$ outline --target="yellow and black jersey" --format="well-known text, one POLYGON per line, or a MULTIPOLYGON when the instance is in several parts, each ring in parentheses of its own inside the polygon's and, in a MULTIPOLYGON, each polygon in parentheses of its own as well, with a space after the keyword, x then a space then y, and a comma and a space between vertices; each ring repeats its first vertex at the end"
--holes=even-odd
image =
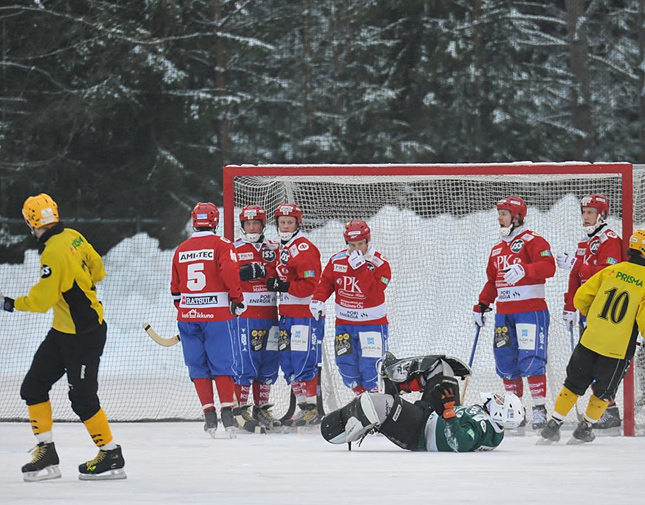
POLYGON ((95 284, 105 277, 106 273, 100 256, 86 239, 78 232, 58 224, 45 233, 40 239, 42 245, 41 256, 41 270, 39 282, 32 287, 28 295, 16 298, 14 308, 21 311, 38 312, 46 312, 53 307, 54 311, 53 328, 58 331, 70 334, 78 334, 93 330, 103 323, 103 308, 97 297, 95 284))
POLYGON ((604 356, 619 359, 624 359, 631 342, 636 338, 638 331, 644 334, 645 326, 645 265, 626 261, 605 268, 594 275, 584 284, 578 288, 574 298, 574 304, 581 314, 587 317, 587 327, 581 338, 581 344, 593 351, 604 356))

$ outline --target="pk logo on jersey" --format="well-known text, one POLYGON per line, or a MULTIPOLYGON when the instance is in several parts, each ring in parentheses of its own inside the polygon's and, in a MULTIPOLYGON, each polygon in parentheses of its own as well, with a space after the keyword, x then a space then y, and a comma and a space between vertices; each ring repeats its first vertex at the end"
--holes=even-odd
POLYGON ((524 241, 520 239, 513 241, 510 246, 510 250, 514 253, 518 253, 522 250, 524 243, 524 241))
POLYGON ((41 278, 47 278, 51 276, 52 272, 51 268, 47 265, 42 265, 41 272, 41 278))
POLYGON ((274 250, 268 249, 263 249, 262 254, 264 261, 265 261, 270 263, 274 261, 276 257, 276 254, 274 250))
POLYGON ((347 276, 343 276, 343 285, 342 290, 348 293, 354 293, 363 294, 358 284, 358 280, 354 277, 347 276))

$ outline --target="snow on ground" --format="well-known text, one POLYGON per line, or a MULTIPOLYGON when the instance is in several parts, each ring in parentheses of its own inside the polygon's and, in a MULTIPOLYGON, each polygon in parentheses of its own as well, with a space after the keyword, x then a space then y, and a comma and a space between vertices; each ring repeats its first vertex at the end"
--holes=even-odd
POLYGON ((81 423, 56 423, 53 429, 61 463, 62 479, 35 483, 23 483, 19 467, 30 459, 27 449, 35 443, 27 423, 0 423, 0 503, 4 505, 42 503, 49 505, 76 503, 99 504, 203 504, 207 505, 268 504, 288 505, 404 503, 505 504, 592 504, 609 502, 624 505, 643 503, 642 471, 645 460, 645 438, 603 437, 590 444, 579 446, 535 446, 536 436, 507 437, 499 449, 491 452, 458 454, 412 453, 401 450, 380 436, 370 436, 350 453, 345 447, 327 444, 316 431, 304 434, 241 435, 236 439, 227 439, 224 432, 218 432, 219 439, 212 440, 203 432, 201 423, 116 423, 112 426, 116 441, 123 446, 128 479, 124 481, 82 482, 77 479, 77 464, 94 456, 96 451, 81 423))

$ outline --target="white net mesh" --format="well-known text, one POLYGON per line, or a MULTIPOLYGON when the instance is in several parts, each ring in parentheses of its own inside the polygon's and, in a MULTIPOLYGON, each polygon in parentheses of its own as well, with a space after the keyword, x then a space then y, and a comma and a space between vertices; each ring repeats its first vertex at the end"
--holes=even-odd
MULTIPOLYGON (((423 176, 342 176, 314 176, 257 177, 249 167, 249 175, 234 179, 235 235, 239 236, 237 217, 241 205, 261 204, 270 212, 283 201, 296 201, 303 207, 305 233, 320 248, 324 265, 331 255, 344 247, 342 229, 349 218, 367 219, 373 231, 373 244, 391 262, 393 278, 386 292, 390 329, 390 348, 398 357, 441 352, 468 361, 474 336, 470 312, 485 281, 485 266, 491 248, 500 238, 494 203, 502 197, 514 194, 524 197, 529 206, 527 224, 550 242, 553 252, 572 252, 582 235, 578 199, 590 192, 605 193, 612 203, 609 225, 622 236, 622 202, 621 179, 618 175, 589 174, 585 175, 423 176)), ((104 257, 108 277, 99 284, 99 296, 104 302, 109 331, 99 379, 101 400, 111 420, 200 419, 201 409, 184 364, 180 346, 162 348, 153 343, 141 329, 142 322, 150 322, 163 337, 177 333, 174 309, 169 296, 171 251, 160 251, 155 240, 139 234, 114 248, 104 257)), ((35 351, 50 326, 51 315, 16 313, 0 315, 0 419, 26 419, 28 411, 19 397, 20 384, 35 351)), ((548 376, 548 409, 552 408, 571 350, 570 338, 560 318, 568 274, 559 271, 545 286, 551 315, 548 376)), ((481 334, 466 401, 478 402, 478 392, 503 389, 493 367, 491 319, 481 334)), ((326 410, 338 407, 353 396, 342 383, 333 359, 333 298, 328 302, 323 383, 326 410)), ((23 265, 0 265, 0 289, 12 297, 23 294, 38 280, 39 260, 36 251, 27 251, 23 265)), ((645 227, 645 169, 634 167, 634 227, 645 227)), ((67 382, 62 379, 52 392, 55 419, 76 420, 66 398, 67 382)), ((281 378, 271 392, 277 415, 286 412, 290 392, 281 378)), ((645 406, 641 400, 645 380, 636 373, 636 428, 641 434, 645 424, 645 406)), ((275 228, 270 222, 266 235, 276 239, 275 228)), ((618 399, 622 411, 622 387, 618 399)))
MULTIPOLYGON (((524 198, 529 208, 527 222, 530 228, 544 236, 550 243, 554 252, 573 252, 582 236, 579 201, 585 194, 595 192, 607 195, 612 203, 609 225, 621 235, 623 207, 620 174, 501 175, 459 176, 457 167, 454 176, 378 176, 385 167, 373 167, 373 176, 314 176, 315 171, 325 167, 311 167, 311 175, 253 176, 254 167, 244 167, 250 175, 234 177, 234 205, 237 212, 241 206, 252 203, 260 204, 271 211, 281 202, 296 201, 303 208, 305 219, 303 226, 307 235, 320 249, 324 265, 330 256, 344 247, 342 232, 344 223, 350 219, 366 219, 372 229, 373 245, 390 260, 393 276, 386 293, 390 330, 390 350, 397 356, 446 353, 468 362, 474 338, 474 330, 470 315, 485 281, 485 268, 491 248, 500 239, 495 203, 504 196, 518 195, 524 198)), ((551 318, 549 339, 548 394, 547 408, 551 409, 565 377, 565 368, 571 352, 571 339, 562 322, 563 296, 567 286, 568 272, 557 272, 555 277, 547 281, 546 289, 551 318)), ((466 402, 477 402, 481 391, 502 390, 502 382, 496 375, 492 351, 493 319, 490 315, 489 324, 482 330, 473 365, 474 372, 469 384, 466 402)), ((334 325, 333 297, 327 302, 327 314, 323 389, 326 408, 335 408, 352 398, 352 394, 343 384, 334 362, 333 343, 334 325)), ((289 391, 276 389, 276 403, 283 404, 289 391)), ((275 229, 269 226, 268 235, 275 239, 275 229)), ((622 406, 622 388, 617 402, 622 406)))

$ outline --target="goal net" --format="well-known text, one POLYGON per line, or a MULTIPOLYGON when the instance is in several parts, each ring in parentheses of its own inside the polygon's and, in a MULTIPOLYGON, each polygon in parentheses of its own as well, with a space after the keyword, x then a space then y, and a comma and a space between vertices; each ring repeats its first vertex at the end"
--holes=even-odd
MULTIPOLYGON (((389 322, 389 348, 397 357, 430 354, 449 354, 468 362, 474 338, 471 311, 485 282, 485 271, 490 250, 500 239, 495 202, 508 195, 520 195, 528 204, 527 226, 548 239, 554 253, 574 252, 581 236, 580 198, 589 193, 604 193, 611 201, 610 226, 622 236, 632 232, 633 200, 632 166, 628 164, 590 164, 586 163, 540 164, 517 163, 504 165, 298 166, 233 166, 225 168, 225 233, 229 238, 241 234, 236 217, 241 207, 248 204, 261 204, 271 213, 280 202, 297 202, 304 211, 303 231, 320 248, 323 264, 345 246, 342 233, 345 221, 364 218, 372 228, 372 244, 389 259, 393 274, 386 293, 389 322)), ((548 407, 550 412, 565 377, 565 368, 572 350, 571 338, 561 319, 569 272, 558 271, 546 284, 547 300, 551 315, 548 352, 548 407)), ((478 402, 480 392, 501 390, 504 386, 496 374, 493 353, 493 315, 479 337, 466 402, 478 402)), ((335 408, 352 399, 352 393, 343 384, 334 361, 334 297, 328 301, 324 346, 323 395, 326 407, 335 408)), ((289 391, 276 389, 276 404, 283 404, 289 391)), ((617 402, 631 412, 631 405, 621 391, 617 402)), ((530 413, 530 394, 525 383, 525 404, 530 413)), ((268 226, 267 234, 275 239, 275 227, 268 226)))
MULTIPOLYGON (((231 239, 240 236, 238 217, 242 205, 261 204, 271 216, 278 203, 296 201, 304 210, 303 232, 319 247, 324 265, 333 254, 345 247, 342 234, 345 221, 364 218, 372 228, 373 245, 389 259, 394 274, 385 294, 390 327, 389 347, 395 355, 448 354, 468 362, 475 334, 470 314, 485 280, 485 269, 490 250, 500 238, 495 203, 504 196, 519 195, 528 203, 527 225, 550 241, 554 253, 573 252, 582 235, 579 199, 590 192, 605 194, 611 201, 609 225, 622 236, 645 224, 645 169, 627 164, 543 164, 519 163, 498 165, 304 166, 240 166, 224 168, 224 216, 219 230, 231 239)), ((97 287, 106 311, 108 339, 101 365, 99 397, 110 419, 124 421, 180 419, 201 419, 201 409, 183 361, 181 345, 165 349, 152 342, 140 326, 147 321, 165 338, 177 334, 176 313, 169 295, 172 250, 160 250, 157 241, 142 233, 120 243, 103 257, 108 275, 97 287)), ((0 314, 0 420, 26 420, 28 411, 19 396, 20 385, 35 351, 51 324, 51 316, 16 312, 0 314)), ((549 412, 562 383, 572 344, 561 318, 568 274, 560 271, 545 284, 551 317, 549 340, 548 405, 549 412)), ((493 326, 491 317, 482 331, 476 351, 466 402, 478 402, 479 392, 502 390, 501 380, 496 376, 492 350, 493 326)), ((333 298, 328 301, 324 348, 322 393, 326 410, 337 408, 352 398, 352 394, 343 384, 335 364, 333 348, 334 325, 333 298)), ((23 295, 38 280, 39 260, 36 250, 28 250, 21 265, 0 264, 0 289, 9 296, 23 295)), ((638 372, 627 378, 618 398, 627 431, 632 424, 641 434, 645 433, 645 385, 638 372)), ((55 420, 77 420, 67 401, 67 385, 63 378, 53 389, 52 396, 55 420)), ((277 415, 286 412, 289 402, 289 389, 281 376, 271 392, 277 415)), ((270 219, 266 235, 277 240, 275 227, 270 219)), ((645 354, 635 361, 639 370, 645 369, 645 354)))

